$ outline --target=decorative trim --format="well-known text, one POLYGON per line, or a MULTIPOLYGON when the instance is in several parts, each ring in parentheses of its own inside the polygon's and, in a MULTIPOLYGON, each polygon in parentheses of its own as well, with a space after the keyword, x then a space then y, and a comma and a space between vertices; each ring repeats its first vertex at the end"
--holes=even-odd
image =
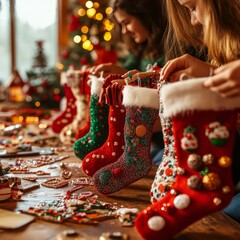
POLYGON ((144 107, 158 109, 159 109, 159 97, 157 89, 152 89, 143 87, 131 86, 125 86, 123 90, 123 105, 126 107, 133 107, 131 106, 144 107))
POLYGON ((160 91, 162 101, 164 108, 164 116, 170 117, 179 113, 188 111, 197 110, 211 110, 215 111, 226 110, 232 110, 240 108, 240 97, 226 98, 221 97, 218 93, 214 92, 209 89, 204 87, 203 84, 208 78, 198 78, 194 79, 186 80, 168 84, 163 86, 160 91))

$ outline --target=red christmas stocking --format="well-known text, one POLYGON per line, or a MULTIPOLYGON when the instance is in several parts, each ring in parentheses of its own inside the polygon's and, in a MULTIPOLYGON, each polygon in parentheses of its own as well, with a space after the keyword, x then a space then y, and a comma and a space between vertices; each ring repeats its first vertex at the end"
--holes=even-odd
POLYGON ((175 147, 178 164, 178 170, 175 182, 169 192, 160 200, 141 212, 137 217, 135 221, 135 227, 144 239, 154 240, 161 239, 168 240, 192 223, 209 214, 221 210, 227 206, 232 198, 234 191, 234 186, 232 180, 231 161, 236 130, 237 108, 240 108, 240 97, 226 99, 222 98, 217 94, 203 87, 203 81, 207 79, 193 79, 170 84, 163 87, 160 92, 164 109, 164 115, 172 119, 175 147))
POLYGON ((65 72, 61 74, 61 80, 62 82, 65 81, 62 84, 64 89, 64 92, 66 100, 66 107, 64 111, 54 119, 51 125, 52 130, 56 133, 60 133, 63 128, 67 125, 71 123, 76 115, 77 111, 76 104, 75 106, 76 99, 66 79, 65 72))
POLYGON ((150 145, 153 125, 158 116, 159 108, 159 99, 157 90, 153 89, 131 86, 125 86, 123 92, 123 104, 126 109, 126 114, 124 130, 125 147, 124 152, 117 161, 101 169, 94 174, 93 178, 98 191, 103 194, 109 194, 115 192, 145 176, 150 170, 152 163, 150 155, 150 145))
POLYGON ((72 70, 72 71, 68 73, 68 80, 71 86, 72 91, 76 99, 76 103, 77 113, 73 121, 62 129, 60 133, 59 137, 61 141, 62 142, 66 144, 73 144, 76 140, 75 136, 77 131, 79 127, 83 127, 85 125, 86 121, 86 115, 88 108, 88 102, 87 87, 89 88, 87 85, 88 73, 80 70, 72 70))
MULTIPOLYGON (((102 100, 104 94, 104 102, 109 105, 109 118, 108 116, 109 133, 108 137, 105 143, 101 147, 96 150, 91 152, 83 159, 82 166, 83 171, 88 175, 91 176, 98 170, 103 167, 116 161, 122 155, 124 148, 124 134, 123 132, 125 120, 125 109, 122 105, 122 101, 121 97, 122 87, 116 83, 114 83, 107 87, 103 86, 101 96, 102 100)), ((117 77, 120 78, 120 76, 117 77)))

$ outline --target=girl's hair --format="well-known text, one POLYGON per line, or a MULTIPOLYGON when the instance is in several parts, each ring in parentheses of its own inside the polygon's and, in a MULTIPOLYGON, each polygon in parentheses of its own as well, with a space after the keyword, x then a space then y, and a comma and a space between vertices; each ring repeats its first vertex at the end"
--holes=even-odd
POLYGON ((229 62, 238 59, 240 56, 240 0, 233 0, 229 1, 223 0, 204 0, 203 4, 205 7, 206 14, 204 14, 206 23, 204 27, 204 42, 208 48, 209 56, 211 63, 218 66, 229 62))
MULTIPOLYGON (((208 49, 208 60, 214 65, 218 66, 237 59, 240 57, 240 0, 203 0, 204 12, 204 26, 191 26, 190 13, 188 9, 184 7, 176 0, 167 0, 166 7, 168 12, 169 28, 170 32, 167 32, 169 36, 173 36, 176 45, 172 47, 165 47, 167 52, 169 48, 168 58, 173 58, 177 54, 182 54, 185 47, 191 45, 196 46, 199 53, 204 47, 208 49), (201 27, 203 33, 201 35, 201 27)), ((170 38, 168 37, 166 42, 169 44, 170 38)))
POLYGON ((186 53, 190 48, 195 54, 193 55, 201 55, 204 51, 204 46, 202 38, 202 26, 192 26, 190 19, 191 19, 190 12, 187 8, 182 6, 177 0, 166 0, 166 7, 168 14, 168 26, 165 37, 165 45, 164 43, 166 61, 180 56, 186 53))
MULTIPOLYGON (((150 57, 155 58, 161 56, 163 53, 163 37, 166 27, 166 20, 167 20, 165 7, 164 0, 111 0, 110 5, 113 10, 113 20, 114 18, 114 12, 119 9, 123 10, 128 14, 137 18, 141 23, 145 27, 149 33, 149 37, 147 41, 141 44, 137 43, 131 38, 127 36, 122 36, 128 47, 130 51, 136 54, 136 56, 140 57, 144 54, 148 54, 150 57)), ((120 29, 122 27, 115 20, 115 21, 120 29)))

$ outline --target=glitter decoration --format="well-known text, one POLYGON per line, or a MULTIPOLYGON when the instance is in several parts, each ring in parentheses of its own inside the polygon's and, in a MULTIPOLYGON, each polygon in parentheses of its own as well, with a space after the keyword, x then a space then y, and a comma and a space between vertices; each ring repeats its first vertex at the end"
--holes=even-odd
POLYGON ((203 176, 202 182, 204 186, 207 190, 212 191, 216 190, 220 187, 221 183, 221 180, 218 174, 214 173, 208 173, 207 175, 203 176))
POLYGON ((230 157, 226 156, 222 156, 218 161, 219 166, 225 168, 227 168, 231 166, 232 164, 232 159, 230 157))

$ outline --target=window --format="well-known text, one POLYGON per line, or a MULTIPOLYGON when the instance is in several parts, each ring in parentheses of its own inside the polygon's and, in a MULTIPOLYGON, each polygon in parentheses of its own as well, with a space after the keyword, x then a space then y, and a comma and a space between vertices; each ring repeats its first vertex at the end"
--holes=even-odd
POLYGON ((31 69, 33 63, 33 59, 36 53, 36 41, 40 40, 44 40, 44 50, 47 60, 47 65, 50 67, 54 67, 58 59, 58 0, 0 0, 1 5, 0 14, 0 79, 3 83, 7 83, 11 72, 16 67, 24 80, 26 77, 26 72, 31 69), (13 22, 10 21, 10 13, 14 14, 13 22), (11 28, 13 31, 11 34, 11 28))
POLYGON ((5 80, 9 78, 11 69, 11 63, 10 44, 10 38, 9 25, 10 21, 9 0, 0 0, 0 82, 5 82, 5 80))

